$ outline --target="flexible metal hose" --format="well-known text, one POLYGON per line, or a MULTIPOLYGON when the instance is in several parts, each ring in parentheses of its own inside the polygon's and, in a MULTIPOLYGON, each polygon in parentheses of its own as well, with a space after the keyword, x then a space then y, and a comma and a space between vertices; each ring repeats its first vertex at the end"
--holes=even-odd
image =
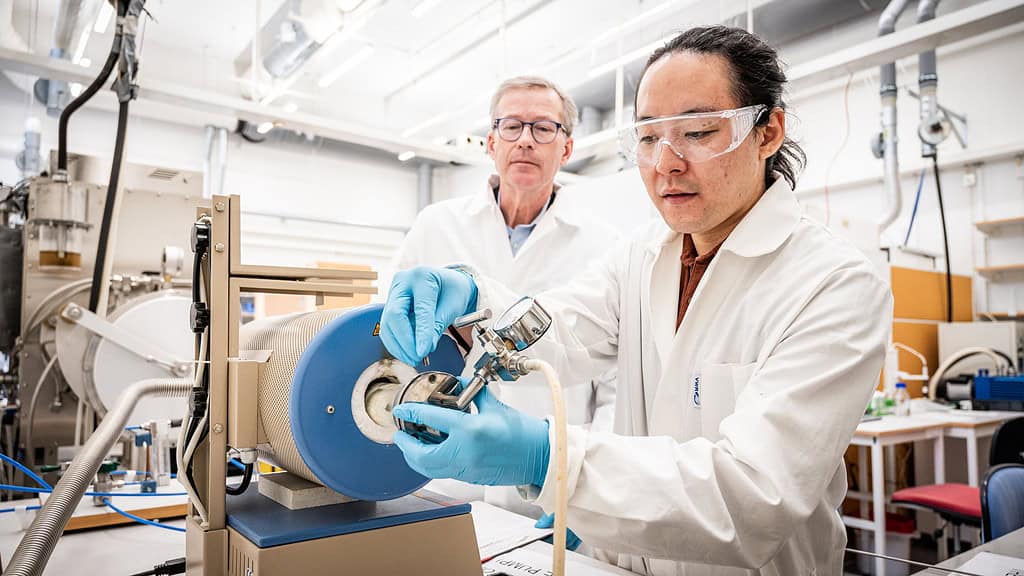
POLYGON ((106 415, 100 425, 80 451, 51 494, 20 542, 5 572, 5 576, 40 576, 65 526, 96 474, 105 456, 120 436, 132 412, 140 399, 147 397, 186 397, 193 384, 192 379, 149 379, 137 382, 129 387, 120 395, 116 407, 106 415))

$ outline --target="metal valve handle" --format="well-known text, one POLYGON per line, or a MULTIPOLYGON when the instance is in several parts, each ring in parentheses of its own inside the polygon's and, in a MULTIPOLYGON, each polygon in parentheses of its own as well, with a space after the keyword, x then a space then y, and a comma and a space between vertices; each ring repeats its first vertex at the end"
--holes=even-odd
MULTIPOLYGON (((467 411, 473 399, 485 385, 494 380, 514 381, 527 372, 524 367, 525 357, 520 353, 535 343, 546 333, 552 322, 551 316, 532 297, 523 297, 503 312, 491 327, 482 327, 480 323, 491 318, 491 310, 483 309, 457 318, 451 325, 456 328, 472 327, 483 349, 483 353, 476 363, 473 375, 462 390, 458 390, 458 382, 454 375, 438 372, 425 372, 415 378, 397 394, 393 406, 406 401, 418 401, 457 410, 467 411)), ((440 443, 446 436, 441 432, 394 418, 399 428, 426 442, 440 443)))
POLYGON ((489 308, 474 312, 458 317, 453 321, 452 326, 457 329, 473 325, 491 318, 491 311, 489 308))

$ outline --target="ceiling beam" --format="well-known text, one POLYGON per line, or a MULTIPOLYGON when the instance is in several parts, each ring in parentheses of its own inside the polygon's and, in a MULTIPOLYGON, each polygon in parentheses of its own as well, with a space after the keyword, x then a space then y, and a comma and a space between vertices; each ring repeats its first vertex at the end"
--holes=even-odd
MULTIPOLYGON (((950 13, 921 24, 916 24, 888 35, 876 38, 820 58, 791 67, 787 72, 790 90, 805 89, 810 85, 819 84, 863 70, 917 54, 923 51, 971 38, 1024 21, 1024 0, 987 0, 979 4, 950 13)), ((607 129, 579 139, 576 143, 575 150, 576 157, 584 157, 595 148, 616 137, 615 129, 607 129)))
POLYGON ((979 4, 958 10, 921 24, 916 24, 889 34, 792 67, 787 72, 791 88, 821 83, 869 68, 879 66, 941 46, 989 32, 1024 20, 1024 0, 988 0, 979 4))
MULTIPOLYGON (((174 106, 184 110, 205 112, 259 123, 269 121, 278 127, 381 150, 396 154, 412 150, 417 158, 445 163, 477 165, 491 165, 491 160, 483 155, 467 154, 441 146, 393 136, 386 132, 322 116, 297 112, 291 113, 263 106, 252 101, 211 91, 143 78, 140 82, 139 99, 174 106)), ((92 72, 70 62, 0 47, 0 69, 32 76, 89 84, 94 78, 92 72)), ((235 126, 226 126, 232 131, 235 126)))

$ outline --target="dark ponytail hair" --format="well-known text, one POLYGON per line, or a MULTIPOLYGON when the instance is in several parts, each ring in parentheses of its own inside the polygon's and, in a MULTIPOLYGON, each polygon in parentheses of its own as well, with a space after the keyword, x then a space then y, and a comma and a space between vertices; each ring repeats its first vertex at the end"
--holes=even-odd
MULTIPOLYGON (((781 67, 776 51, 757 36, 739 28, 720 26, 690 28, 653 52, 640 76, 641 80, 649 67, 666 55, 687 52, 696 54, 720 56, 727 61, 732 72, 732 88, 734 97, 741 107, 763 104, 770 110, 777 107, 785 110, 786 106, 782 98, 787 79, 781 67)), ((806 163, 806 155, 797 143, 785 136, 780 149, 766 160, 765 187, 772 185, 772 172, 778 172, 795 188, 797 175, 806 163)), ((771 114, 763 112, 756 122, 758 126, 767 124, 771 114)))

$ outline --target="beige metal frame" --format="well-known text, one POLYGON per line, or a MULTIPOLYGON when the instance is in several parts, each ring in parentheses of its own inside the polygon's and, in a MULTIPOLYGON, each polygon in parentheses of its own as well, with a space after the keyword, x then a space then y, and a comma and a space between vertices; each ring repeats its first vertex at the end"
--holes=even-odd
POLYGON ((369 271, 243 265, 241 259, 240 226, 240 200, 238 195, 213 197, 211 206, 197 209, 197 217, 210 217, 210 291, 208 295, 210 313, 209 420, 210 432, 206 439, 197 449, 194 463, 199 494, 208 511, 208 526, 201 526, 197 517, 190 514, 187 524, 186 551, 188 576, 226 576, 228 569, 228 536, 225 513, 226 454, 228 449, 229 411, 229 364, 239 362, 240 297, 242 293, 268 293, 323 296, 332 295, 375 294, 377 287, 354 284, 358 280, 376 280, 377 273, 369 271))
POLYGON ((479 576, 482 571, 471 515, 467 514, 261 549, 237 532, 226 527, 225 500, 226 465, 225 457, 230 441, 244 447, 261 440, 253 388, 262 359, 239 352, 241 293, 270 293, 324 296, 346 296, 377 293, 375 287, 354 283, 378 278, 374 271, 256 266, 241 264, 239 196, 213 196, 212 208, 197 209, 197 218, 208 216, 211 222, 210 272, 210 387, 208 396, 210 433, 197 450, 194 462, 199 493, 208 511, 208 526, 201 526, 193 513, 187 520, 186 547, 186 576, 273 576, 298 573, 419 574, 430 576, 479 576))

